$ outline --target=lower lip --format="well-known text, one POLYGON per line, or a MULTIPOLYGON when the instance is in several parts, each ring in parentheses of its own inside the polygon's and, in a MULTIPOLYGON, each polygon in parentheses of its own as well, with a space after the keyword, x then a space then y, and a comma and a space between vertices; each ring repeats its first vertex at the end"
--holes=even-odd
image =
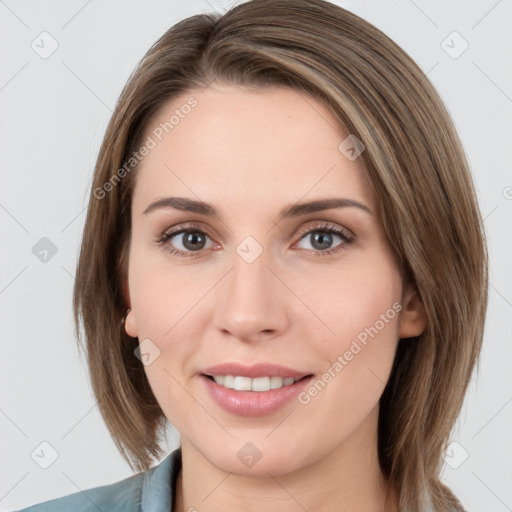
POLYGON ((295 397, 307 386, 313 376, 306 377, 290 385, 262 392, 246 391, 240 391, 226 388, 218 384, 204 375, 200 375, 205 384, 210 395, 217 404, 225 410, 231 413, 243 416, 261 416, 270 414, 278 410, 295 397))

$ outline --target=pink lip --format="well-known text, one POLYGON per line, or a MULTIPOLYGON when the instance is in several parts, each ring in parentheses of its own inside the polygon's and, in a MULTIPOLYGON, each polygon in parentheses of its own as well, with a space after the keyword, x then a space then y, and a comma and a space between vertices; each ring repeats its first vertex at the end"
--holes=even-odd
MULTIPOLYGON (((237 391, 233 389, 225 388, 212 380, 205 375, 201 375, 200 378, 204 383, 211 398, 221 407, 228 412, 242 416, 248 416, 253 417, 271 414, 285 405, 301 392, 308 384, 314 376, 307 377, 290 385, 262 392, 246 391, 237 391)), ((214 373, 214 375, 220 375, 224 373, 214 373)))
POLYGON ((253 378, 269 376, 279 376, 284 378, 288 377, 292 377, 297 380, 302 378, 310 373, 297 370, 287 367, 270 363, 259 363, 251 366, 247 366, 234 362, 229 362, 212 366, 204 369, 201 373, 212 376, 217 375, 228 375, 249 377, 253 378))

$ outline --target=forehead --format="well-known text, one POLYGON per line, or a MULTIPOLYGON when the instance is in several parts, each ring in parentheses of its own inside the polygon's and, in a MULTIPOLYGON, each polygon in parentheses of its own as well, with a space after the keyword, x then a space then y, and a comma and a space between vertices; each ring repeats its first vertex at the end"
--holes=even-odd
POLYGON ((147 126, 144 141, 152 140, 152 148, 139 165, 134 195, 134 206, 144 207, 143 203, 168 194, 199 198, 209 202, 238 201, 248 207, 264 203, 275 204, 277 208, 286 203, 337 195, 363 200, 370 206, 373 200, 370 184, 361 158, 351 161, 339 150, 339 145, 349 134, 325 105, 310 96, 286 87, 258 89, 223 86, 216 84, 203 90, 193 89, 167 102, 147 126))

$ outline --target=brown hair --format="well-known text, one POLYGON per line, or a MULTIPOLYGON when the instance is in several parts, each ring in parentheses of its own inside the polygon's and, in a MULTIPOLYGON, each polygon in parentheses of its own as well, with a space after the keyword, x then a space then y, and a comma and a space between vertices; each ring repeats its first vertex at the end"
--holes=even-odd
POLYGON ((133 469, 145 470, 162 455, 161 440, 167 421, 149 386, 141 361, 133 354, 139 340, 128 338, 119 325, 127 309, 123 292, 127 272, 131 201, 136 173, 124 164, 135 155, 151 119, 167 100, 216 80, 230 85, 258 87, 287 86, 322 101, 348 131, 362 140, 367 149, 361 154, 375 191, 385 232, 408 281, 414 284, 426 309, 428 320, 426 331, 415 339, 400 339, 391 375, 380 401, 378 448, 381 469, 398 492, 400 511, 455 510, 461 505, 440 479, 442 456, 460 409, 481 347, 487 299, 487 257, 483 226, 467 161, 449 114, 427 77, 403 50, 371 24, 342 8, 321 0, 253 0, 232 8, 223 15, 205 14, 190 17, 173 26, 152 46, 126 84, 108 126, 97 160, 75 282, 74 311, 79 345, 84 342, 78 325, 82 322, 93 389, 105 422, 120 452, 133 469))

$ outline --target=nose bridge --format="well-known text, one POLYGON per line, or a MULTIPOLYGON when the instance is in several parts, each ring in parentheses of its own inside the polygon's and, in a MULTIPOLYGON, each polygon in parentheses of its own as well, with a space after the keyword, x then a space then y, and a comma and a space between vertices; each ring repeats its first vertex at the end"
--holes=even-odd
POLYGON ((272 267, 270 251, 265 249, 251 237, 246 237, 235 249, 230 260, 230 266, 231 270, 226 277, 226 281, 218 288, 215 298, 215 322, 218 329, 229 332, 236 337, 242 339, 250 339, 263 331, 278 331, 284 328, 284 324, 286 320, 286 306, 284 300, 283 291, 278 288, 282 285, 268 267, 272 267))

